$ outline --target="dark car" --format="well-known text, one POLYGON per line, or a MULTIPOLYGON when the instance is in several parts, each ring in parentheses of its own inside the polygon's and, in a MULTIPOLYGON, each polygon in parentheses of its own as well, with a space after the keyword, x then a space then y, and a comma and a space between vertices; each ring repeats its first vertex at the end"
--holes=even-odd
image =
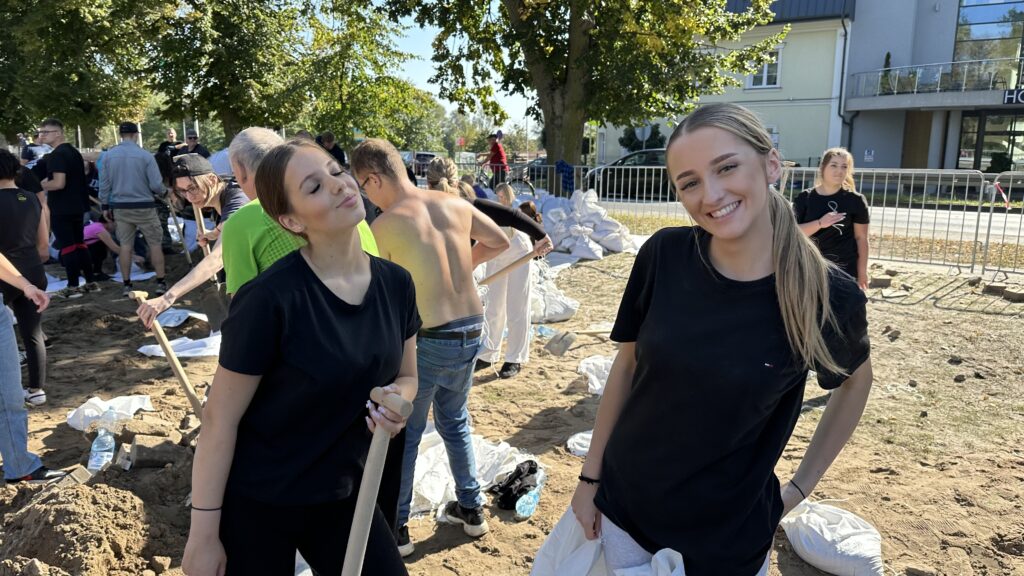
POLYGON ((673 200, 674 194, 665 166, 665 148, 643 150, 630 153, 608 164, 596 167, 588 172, 585 177, 587 189, 595 189, 599 197, 644 200, 657 200, 668 201, 673 200))
POLYGON ((420 152, 400 151, 404 164, 413 168, 414 173, 418 176, 425 176, 427 167, 432 159, 439 154, 428 152, 420 152))
POLYGON ((547 157, 539 157, 524 164, 519 164, 511 167, 510 176, 514 179, 520 179, 527 175, 529 180, 535 184, 539 182, 546 181, 554 172, 554 167, 547 164, 547 157))

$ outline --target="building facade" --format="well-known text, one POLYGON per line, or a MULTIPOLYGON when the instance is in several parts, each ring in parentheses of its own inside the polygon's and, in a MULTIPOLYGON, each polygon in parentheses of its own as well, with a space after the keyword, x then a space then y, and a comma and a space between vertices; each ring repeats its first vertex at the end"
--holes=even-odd
MULTIPOLYGON (((723 94, 702 96, 698 103, 733 102, 747 106, 761 117, 783 157, 804 166, 816 164, 824 149, 840 145, 843 131, 840 103, 848 46, 847 39, 853 23, 855 4, 853 0, 778 0, 773 6, 777 16, 772 24, 755 28, 744 35, 743 43, 748 44, 778 33, 786 23, 791 27, 790 32, 774 50, 774 61, 763 66, 756 73, 741 79, 741 86, 727 89, 723 94)), ((600 164, 612 161, 626 153, 617 143, 624 127, 606 125, 598 130, 597 155, 600 164)), ((658 119, 662 134, 670 134, 678 119, 658 119)), ((745 0, 728 0, 729 10, 738 11, 745 9, 745 0)))
POLYGON ((985 0, 857 0, 857 20, 850 39, 849 72, 843 105, 847 124, 844 136, 859 166, 885 168, 917 168, 974 169, 989 172, 1024 169, 1024 93, 1021 89, 1021 59, 1024 42, 1024 1, 985 0))

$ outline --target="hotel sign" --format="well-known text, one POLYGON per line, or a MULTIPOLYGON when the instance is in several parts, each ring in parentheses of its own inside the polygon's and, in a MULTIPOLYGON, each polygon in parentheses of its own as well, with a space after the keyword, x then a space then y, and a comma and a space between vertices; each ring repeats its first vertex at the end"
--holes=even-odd
POLYGON ((1003 103, 1005 105, 1024 105, 1024 88, 1011 90, 1004 90, 1003 103))

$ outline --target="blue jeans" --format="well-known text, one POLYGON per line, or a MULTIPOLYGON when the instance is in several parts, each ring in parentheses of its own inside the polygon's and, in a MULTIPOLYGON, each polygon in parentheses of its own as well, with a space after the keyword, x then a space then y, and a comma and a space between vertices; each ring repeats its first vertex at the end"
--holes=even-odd
MULTIPOLYGON (((421 335, 417 338, 418 389, 413 412, 406 424, 407 434, 403 462, 397 527, 407 525, 412 501, 415 466, 419 444, 426 426, 428 412, 433 404, 435 427, 444 442, 455 484, 458 502, 465 508, 476 508, 486 503, 475 475, 476 468, 469 426, 468 397, 472 383, 474 363, 481 344, 480 337, 453 339, 432 338, 421 335)), ((432 330, 462 333, 481 329, 483 320, 480 315, 454 321, 432 330)))
POLYGON ((21 371, 13 326, 9 315, 4 307, 2 294, 0 294, 0 457, 2 457, 4 477, 11 480, 23 477, 31 473, 43 465, 38 457, 27 450, 27 413, 21 379, 21 371))

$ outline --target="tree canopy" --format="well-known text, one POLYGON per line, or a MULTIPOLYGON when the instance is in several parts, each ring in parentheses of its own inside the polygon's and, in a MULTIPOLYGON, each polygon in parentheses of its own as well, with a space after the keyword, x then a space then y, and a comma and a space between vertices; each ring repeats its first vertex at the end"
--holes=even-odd
POLYGON ((728 12, 725 0, 502 0, 498 2, 449 2, 445 0, 388 0, 388 7, 395 16, 414 16, 417 23, 441 28, 433 44, 436 73, 431 81, 438 85, 440 95, 469 109, 478 106, 499 121, 505 117, 493 98, 492 82, 497 82, 503 91, 535 98, 532 114, 543 121, 549 161, 579 162, 584 124, 587 120, 633 126, 652 118, 679 115, 689 110, 699 95, 718 93, 764 63, 785 32, 742 45, 741 33, 772 20, 771 0, 751 0, 749 8, 741 13, 728 12))

